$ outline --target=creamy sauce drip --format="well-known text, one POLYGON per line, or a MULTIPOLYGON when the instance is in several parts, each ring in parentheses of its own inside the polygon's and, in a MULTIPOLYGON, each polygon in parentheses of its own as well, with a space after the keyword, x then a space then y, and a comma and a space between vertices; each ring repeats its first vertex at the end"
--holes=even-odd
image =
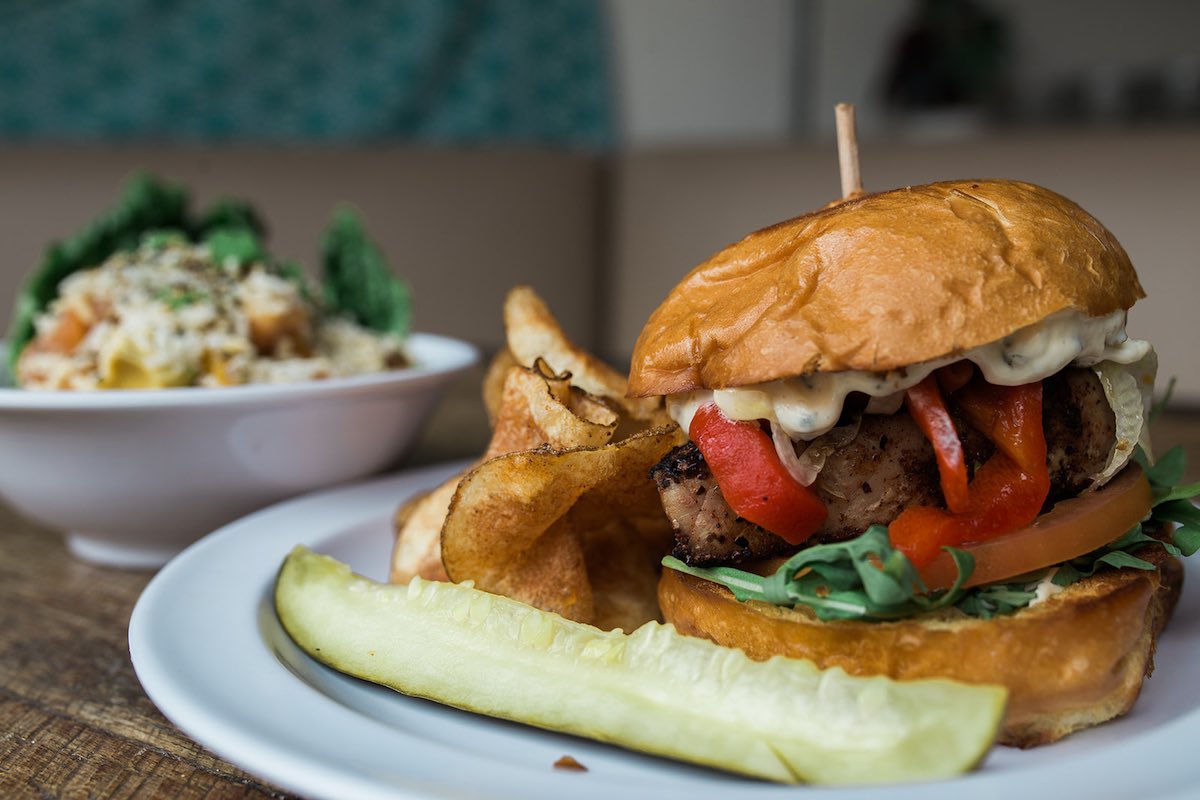
POLYGON ((1054 314, 999 340, 955 355, 886 372, 848 371, 814 374, 743 387, 682 393, 667 397, 667 410, 686 432, 697 409, 713 401, 727 417, 737 420, 767 419, 796 440, 811 440, 829 431, 838 423, 846 396, 855 391, 870 396, 866 413, 895 413, 903 403, 903 392, 940 367, 961 360, 969 360, 979 368, 988 382, 999 385, 1021 385, 1043 379, 1070 365, 1088 367, 1105 360, 1129 365, 1142 359, 1153 350, 1148 342, 1128 338, 1125 331, 1126 311, 1118 311, 1102 317, 1089 317, 1071 309, 1054 314))

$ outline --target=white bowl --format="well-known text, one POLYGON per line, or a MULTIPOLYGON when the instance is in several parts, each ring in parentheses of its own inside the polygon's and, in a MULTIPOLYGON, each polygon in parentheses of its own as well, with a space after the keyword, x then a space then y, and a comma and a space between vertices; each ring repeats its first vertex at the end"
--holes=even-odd
POLYGON ((367 476, 395 465, 415 440, 426 417, 453 378, 476 363, 478 352, 465 342, 428 334, 413 334, 408 347, 416 366, 393 372, 297 384, 95 392, 50 392, 0 388, 0 496, 24 516, 66 534, 69 549, 84 560, 125 567, 157 567, 202 535, 252 511, 291 496, 367 476))

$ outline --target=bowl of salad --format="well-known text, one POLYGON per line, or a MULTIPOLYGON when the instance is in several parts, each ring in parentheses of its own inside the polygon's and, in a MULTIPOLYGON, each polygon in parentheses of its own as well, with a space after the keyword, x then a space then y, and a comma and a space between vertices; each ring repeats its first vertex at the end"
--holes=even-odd
POLYGON ((69 550, 88 561, 131 567, 155 567, 214 528, 280 499, 384 471, 400 462, 450 381, 477 362, 477 351, 464 341, 409 331, 409 295, 351 210, 338 210, 323 238, 320 279, 266 251, 264 227, 252 207, 227 200, 194 214, 181 188, 138 175, 115 207, 71 238, 52 244, 20 294, 9 337, 0 397, 0 496, 18 512, 65 535, 69 550))

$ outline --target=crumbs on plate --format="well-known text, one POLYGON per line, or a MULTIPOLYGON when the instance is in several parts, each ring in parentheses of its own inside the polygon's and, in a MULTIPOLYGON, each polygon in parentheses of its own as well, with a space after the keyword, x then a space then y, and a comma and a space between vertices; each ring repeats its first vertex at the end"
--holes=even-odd
POLYGON ((586 766, 577 761, 575 758, 569 755, 564 755, 555 761, 553 765, 555 769, 579 772, 584 772, 588 771, 586 766))

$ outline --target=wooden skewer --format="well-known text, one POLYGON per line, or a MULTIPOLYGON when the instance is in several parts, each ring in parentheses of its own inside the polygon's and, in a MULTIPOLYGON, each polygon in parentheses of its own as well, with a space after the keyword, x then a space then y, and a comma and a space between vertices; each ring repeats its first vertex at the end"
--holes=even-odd
POLYGON ((843 199, 850 199, 863 193, 859 163, 855 124, 855 109, 853 104, 845 103, 838 103, 835 108, 839 164, 843 199))

